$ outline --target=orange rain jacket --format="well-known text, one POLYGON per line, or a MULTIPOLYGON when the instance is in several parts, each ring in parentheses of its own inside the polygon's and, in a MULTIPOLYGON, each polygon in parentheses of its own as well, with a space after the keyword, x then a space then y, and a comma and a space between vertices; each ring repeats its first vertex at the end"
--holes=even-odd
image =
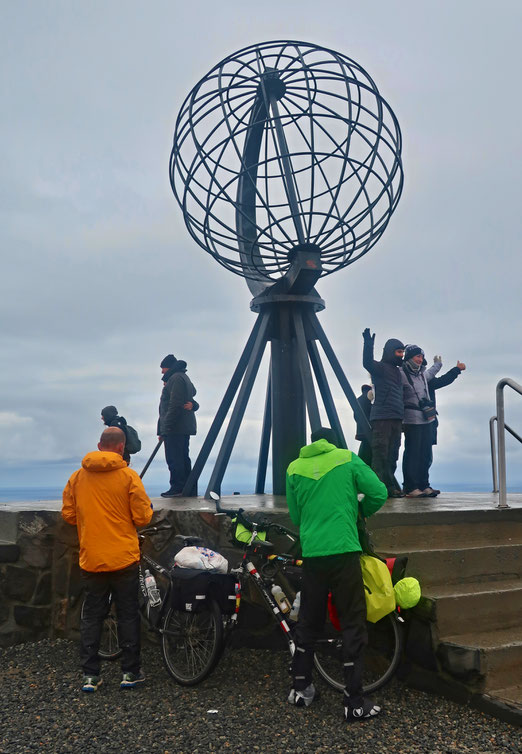
POLYGON ((140 553, 136 527, 148 524, 152 516, 152 505, 138 474, 130 468, 119 454, 107 451, 93 451, 84 457, 81 468, 72 474, 63 492, 62 518, 68 523, 77 526, 80 546, 79 564, 82 569, 91 572, 101 572, 120 570, 140 560, 140 553))

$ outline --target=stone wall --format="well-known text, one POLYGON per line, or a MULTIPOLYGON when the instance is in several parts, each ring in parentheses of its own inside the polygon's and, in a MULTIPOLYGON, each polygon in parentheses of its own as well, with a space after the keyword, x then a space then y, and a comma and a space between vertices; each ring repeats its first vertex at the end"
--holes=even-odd
POLYGON ((0 647, 50 636, 54 603, 53 595, 55 534, 59 513, 52 511, 33 512, 28 510, 19 512, 2 512, 0 523, 3 538, 8 536, 11 541, 0 541, 0 647))
MULTIPOLYGON (((0 647, 51 637, 77 638, 83 593, 78 558, 78 541, 76 528, 63 522, 59 510, 31 511, 4 511, 0 511, 0 533, 4 541, 0 541, 0 647)), ((154 559, 165 565, 172 564, 177 547, 172 538, 179 533, 200 536, 207 545, 218 550, 235 564, 241 554, 230 546, 229 520, 201 510, 164 510, 154 513, 153 523, 169 522, 173 532, 162 533, 146 542, 145 547, 154 559)), ((272 515, 288 525, 288 518, 273 511, 272 515)))

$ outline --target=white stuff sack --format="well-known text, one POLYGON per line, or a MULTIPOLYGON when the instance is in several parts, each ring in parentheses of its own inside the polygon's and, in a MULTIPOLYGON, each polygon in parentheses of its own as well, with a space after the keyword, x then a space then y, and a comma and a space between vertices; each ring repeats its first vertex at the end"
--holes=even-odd
POLYGON ((175 565, 184 568, 215 571, 221 573, 227 573, 228 569, 228 561, 220 554, 208 548, 196 546, 189 546, 181 549, 175 556, 175 565))

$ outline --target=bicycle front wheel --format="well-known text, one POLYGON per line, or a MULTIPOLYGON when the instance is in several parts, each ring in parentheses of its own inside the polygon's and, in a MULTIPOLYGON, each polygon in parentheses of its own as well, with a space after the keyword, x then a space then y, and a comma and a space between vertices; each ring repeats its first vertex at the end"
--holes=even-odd
MULTIPOLYGON (((363 693, 370 694, 385 685, 391 678, 395 672, 400 661, 402 650, 402 632, 400 623, 395 613, 391 613, 376 623, 367 622, 368 644, 365 651, 364 660, 363 693)), ((324 638, 317 642, 314 659, 315 665, 319 673, 329 685, 341 692, 344 688, 341 635, 328 623, 324 638)))
POLYGON ((198 612, 192 613, 171 609, 166 614, 161 631, 162 638, 161 643, 162 654, 166 669, 176 682, 182 685, 189 686, 198 684, 208 676, 217 664, 223 648, 223 621, 220 608, 215 601, 210 601, 209 605, 198 612))

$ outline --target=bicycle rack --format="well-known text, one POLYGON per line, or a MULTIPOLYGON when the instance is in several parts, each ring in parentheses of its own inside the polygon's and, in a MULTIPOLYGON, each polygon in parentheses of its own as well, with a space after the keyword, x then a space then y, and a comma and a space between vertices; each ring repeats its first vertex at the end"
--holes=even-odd
POLYGON ((506 462, 505 439, 505 431, 507 431, 522 444, 522 437, 505 422, 504 397, 504 389, 506 386, 511 388, 522 396, 522 386, 510 378, 503 378, 498 383, 496 389, 496 404, 497 412, 496 416, 491 417, 489 421, 490 429, 490 437, 493 485, 493 492, 499 494, 499 501, 497 507, 501 509, 509 508, 506 498, 506 462), (498 457, 496 452, 494 426, 495 420, 497 423, 498 457), (497 473, 497 457, 498 459, 498 476, 497 473))

